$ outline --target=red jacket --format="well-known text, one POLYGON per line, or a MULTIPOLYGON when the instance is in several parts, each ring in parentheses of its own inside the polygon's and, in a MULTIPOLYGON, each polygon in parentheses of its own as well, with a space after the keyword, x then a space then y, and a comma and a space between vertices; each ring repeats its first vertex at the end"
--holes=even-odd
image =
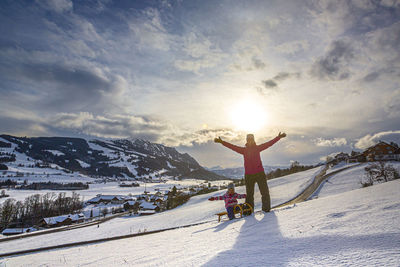
POLYGON ((225 141, 222 141, 222 145, 233 150, 234 151, 243 155, 244 156, 244 160, 245 174, 254 174, 265 171, 264 170, 261 160, 260 156, 260 152, 268 148, 280 140, 279 136, 267 142, 260 145, 258 145, 242 147, 231 144, 225 141))
POLYGON ((210 198, 210 200, 224 200, 225 202, 225 207, 227 207, 232 206, 232 207, 238 203, 237 199, 241 199, 246 197, 246 194, 240 194, 236 193, 232 194, 229 194, 229 192, 226 192, 224 195, 215 197, 214 198, 210 198))

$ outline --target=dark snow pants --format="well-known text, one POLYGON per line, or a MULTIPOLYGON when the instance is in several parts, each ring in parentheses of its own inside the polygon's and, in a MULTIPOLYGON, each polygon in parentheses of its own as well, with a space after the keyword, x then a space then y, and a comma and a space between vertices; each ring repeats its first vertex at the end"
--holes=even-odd
POLYGON ((231 220, 235 218, 234 213, 234 208, 231 206, 230 206, 226 207, 226 209, 228 214, 228 218, 231 220))
POLYGON ((268 212, 269 212, 271 208, 271 204, 269 190, 268 188, 266 176, 264 172, 260 172, 255 174, 245 175, 246 193, 247 197, 246 198, 246 202, 252 206, 254 211, 254 191, 255 183, 257 183, 262 196, 262 210, 268 212))

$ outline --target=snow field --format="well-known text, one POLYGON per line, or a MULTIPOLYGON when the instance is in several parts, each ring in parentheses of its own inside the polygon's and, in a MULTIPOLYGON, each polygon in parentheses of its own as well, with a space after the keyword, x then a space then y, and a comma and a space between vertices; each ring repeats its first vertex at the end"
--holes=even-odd
MULTIPOLYGON (((342 169, 349 166, 354 166, 353 168, 348 169, 340 172, 328 178, 316 191, 311 198, 325 197, 328 196, 357 189, 362 188, 361 181, 365 173, 364 168, 370 163, 364 163, 359 166, 355 166, 353 164, 340 164, 336 167, 330 169, 326 172, 330 173, 339 169, 342 169)), ((400 162, 387 162, 395 168, 400 172, 400 162)))
MULTIPOLYGON (((171 210, 149 216, 138 216, 117 218, 101 224, 99 228, 95 226, 77 229, 71 231, 56 233, 49 235, 32 237, 5 243, 0 243, 0 251, 8 252, 22 250, 32 248, 89 240, 135 233, 139 231, 147 230, 148 231, 168 228, 213 220, 217 220, 215 213, 225 210, 223 201, 208 201, 209 197, 225 194, 225 190, 192 197, 189 201, 183 205, 171 210)), ((308 171, 287 176, 269 181, 271 194, 271 200, 273 206, 289 200, 296 196, 302 191, 305 184, 309 184, 314 179, 314 175, 318 174, 322 167, 318 167, 308 171), (293 186, 287 186, 288 184, 293 186)), ((261 208, 261 196, 257 186, 255 186, 255 195, 254 197, 256 210, 261 208)), ((245 186, 235 188, 237 193, 245 193, 245 186)), ((245 200, 239 200, 241 204, 245 200)))
POLYGON ((398 195, 400 188, 400 180, 382 184, 305 202, 268 213, 258 214, 241 219, 222 223, 212 222, 197 226, 137 237, 89 245, 49 251, 1 259, 0 266, 91 266, 115 266, 119 265, 136 266, 400 266, 400 219, 398 215, 400 210, 400 199, 398 195))
MULTIPOLYGON (((130 194, 135 195, 144 193, 145 188, 149 193, 154 193, 158 190, 171 190, 175 185, 178 189, 186 187, 199 185, 205 182, 204 180, 186 179, 188 180, 179 181, 169 180, 165 183, 149 183, 145 184, 141 182, 139 187, 120 187, 118 182, 98 183, 89 184, 89 189, 85 190, 78 190, 76 191, 85 201, 94 197, 98 194, 109 195, 126 195, 130 194)), ((0 203, 2 203, 9 198, 13 198, 19 201, 23 201, 27 197, 31 195, 38 194, 43 195, 47 193, 54 193, 65 192, 67 196, 72 194, 71 190, 66 191, 54 190, 18 190, 10 189, 12 190, 5 189, 7 194, 11 196, 7 198, 0 198, 0 203)), ((221 180, 219 181, 214 181, 210 182, 212 186, 216 185, 217 186, 226 185, 232 181, 226 180, 221 180)), ((64 179, 56 180, 56 182, 85 182, 85 180, 74 179, 70 180, 71 176, 64 179)), ((127 181, 124 183, 130 183, 134 181, 127 181)), ((4 177, 2 180, 7 180, 4 177)), ((34 181, 41 181, 39 179, 34 181)), ((47 178, 44 182, 48 181, 47 178)))

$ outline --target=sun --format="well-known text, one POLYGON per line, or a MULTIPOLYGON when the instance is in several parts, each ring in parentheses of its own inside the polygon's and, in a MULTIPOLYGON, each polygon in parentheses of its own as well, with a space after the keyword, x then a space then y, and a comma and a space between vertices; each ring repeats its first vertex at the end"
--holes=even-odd
POLYGON ((252 133, 256 132, 262 128, 266 124, 267 118, 267 110, 259 102, 252 100, 244 100, 233 107, 231 111, 231 119, 236 129, 239 130, 244 131, 248 133, 252 133))

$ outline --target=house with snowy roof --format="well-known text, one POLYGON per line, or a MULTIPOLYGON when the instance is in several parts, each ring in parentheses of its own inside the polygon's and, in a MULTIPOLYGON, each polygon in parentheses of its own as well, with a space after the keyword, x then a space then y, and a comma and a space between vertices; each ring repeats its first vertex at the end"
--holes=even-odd
POLYGON ((346 162, 348 161, 350 157, 347 153, 341 152, 337 154, 331 159, 331 160, 326 163, 330 165, 335 165, 343 161, 346 162))
POLYGON ((73 223, 79 223, 84 221, 85 217, 82 213, 78 214, 72 214, 56 216, 52 217, 44 218, 39 222, 39 226, 44 227, 57 227, 67 225, 69 225, 73 223))
POLYGON ((122 204, 128 200, 132 200, 132 197, 128 196, 120 195, 104 195, 98 194, 97 196, 87 201, 88 204, 99 204, 101 203, 106 204, 110 203, 115 204, 122 204))
POLYGON ((138 201, 134 200, 128 200, 130 201, 126 201, 123 205, 123 206, 126 212, 127 211, 135 211, 136 209, 136 212, 139 208, 140 203, 138 201))
POLYGON ((158 209, 158 206, 152 203, 146 201, 142 201, 140 205, 139 206, 140 209, 143 210, 154 210, 158 211, 159 207, 158 209))
POLYGON ((389 144, 383 141, 381 141, 375 145, 370 147, 362 153, 366 157, 367 161, 377 161, 384 160, 382 161, 395 160, 400 160, 400 151, 398 146, 394 143, 389 144))
POLYGON ((20 234, 25 233, 33 232, 38 230, 32 227, 28 227, 30 228, 7 228, 2 231, 1 234, 7 236, 20 234))

